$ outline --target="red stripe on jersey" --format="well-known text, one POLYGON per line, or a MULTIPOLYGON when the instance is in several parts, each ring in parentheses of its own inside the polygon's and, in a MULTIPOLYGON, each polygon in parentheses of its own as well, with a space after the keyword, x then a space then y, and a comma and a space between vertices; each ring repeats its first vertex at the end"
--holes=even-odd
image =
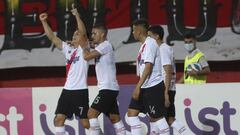
POLYGON ((145 43, 142 48, 141 50, 138 54, 137 60, 140 61, 141 59, 141 55, 143 52, 145 48, 146 44, 147 43, 145 43))
POLYGON ((77 49, 76 49, 71 56, 70 60, 69 61, 66 66, 66 78, 68 75, 68 73, 70 69, 72 63, 77 53, 77 49))

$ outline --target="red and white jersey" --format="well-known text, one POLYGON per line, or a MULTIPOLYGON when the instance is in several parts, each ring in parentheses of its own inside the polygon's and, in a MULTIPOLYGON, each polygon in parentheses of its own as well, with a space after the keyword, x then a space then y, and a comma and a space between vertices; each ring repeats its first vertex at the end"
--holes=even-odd
MULTIPOLYGON (((165 43, 162 43, 159 48, 160 48, 161 59, 162 65, 162 66, 167 65, 172 65, 172 69, 173 73, 172 74, 172 78, 170 86, 170 89, 169 90, 175 91, 176 89, 176 68, 174 54, 173 48, 165 43)), ((165 75, 166 75, 164 68, 162 71, 164 79, 165 79, 165 75)))
POLYGON ((145 81, 141 88, 148 88, 154 86, 158 84, 162 81, 163 81, 162 70, 161 60, 159 47, 157 43, 153 38, 149 37, 147 37, 145 41, 141 46, 139 51, 137 61, 137 65, 139 70, 140 76, 141 77, 143 72, 145 68, 145 63, 147 63, 148 62, 153 64, 153 67, 152 72, 145 81))
POLYGON ((95 50, 99 52, 101 55, 100 57, 95 59, 96 64, 95 68, 98 82, 98 87, 101 91, 103 89, 114 90, 118 91, 119 90, 119 86, 116 77, 116 73, 115 58, 113 48, 109 41, 105 41, 96 46, 95 50))
POLYGON ((64 84, 64 89, 71 90, 87 89, 88 87, 87 83, 88 69, 89 65, 87 61, 83 59, 83 51, 81 47, 80 46, 76 48, 73 47, 69 45, 65 42, 62 42, 62 52, 64 53, 66 60, 66 73, 67 71, 65 86, 64 84))

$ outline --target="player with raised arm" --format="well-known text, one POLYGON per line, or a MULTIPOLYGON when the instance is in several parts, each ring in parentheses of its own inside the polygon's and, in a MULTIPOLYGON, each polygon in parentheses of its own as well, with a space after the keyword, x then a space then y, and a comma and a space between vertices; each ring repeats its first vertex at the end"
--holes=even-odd
POLYGON ((86 30, 82 21, 81 20, 77 11, 77 9, 73 8, 72 13, 75 17, 77 21, 78 27, 74 33, 70 44, 66 43, 56 36, 54 34, 47 22, 48 14, 44 13, 40 14, 39 18, 42 24, 44 30, 47 36, 57 48, 61 50, 65 56, 66 60, 66 81, 60 97, 58 103, 55 114, 54 122, 55 130, 55 135, 65 135, 65 128, 64 124, 66 119, 69 119, 73 117, 73 113, 75 116, 80 118, 80 122, 84 128, 89 129, 89 120, 88 122, 87 114, 89 107, 88 87, 87 82, 88 68, 89 64, 83 57, 83 51, 79 44, 86 43, 87 39, 86 30))

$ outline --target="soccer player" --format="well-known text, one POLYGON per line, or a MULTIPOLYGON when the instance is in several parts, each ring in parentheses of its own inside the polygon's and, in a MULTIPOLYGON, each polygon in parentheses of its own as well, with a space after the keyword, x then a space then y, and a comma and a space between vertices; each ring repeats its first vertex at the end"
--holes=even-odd
MULTIPOLYGON (((140 74, 140 79, 136 86, 136 87, 133 93, 131 101, 129 105, 128 114, 128 119, 131 127, 131 131, 132 135, 141 135, 141 125, 139 120, 138 115, 140 111, 148 114, 150 118, 151 123, 150 128, 156 127, 161 135, 169 135, 169 127, 167 122, 164 117, 166 110, 164 103, 165 102, 164 95, 164 83, 162 73, 162 69, 160 53, 159 47, 156 41, 152 38, 147 35, 149 25, 147 21, 143 19, 133 21, 133 34, 135 39, 141 42, 141 46, 138 55, 137 60, 137 64, 140 74)), ((156 133, 152 132, 150 133, 153 135, 156 133)))
MULTIPOLYGON (((189 135, 189 134, 185 126, 179 121, 175 119, 175 107, 174 103, 176 91, 176 69, 174 56, 174 52, 172 47, 167 44, 163 42, 164 32, 163 28, 159 25, 154 25, 156 26, 151 26, 148 30, 148 35, 156 40, 158 44, 160 47, 161 60, 163 68, 164 69, 163 72, 165 87, 165 106, 168 106, 167 110, 167 114, 166 117, 169 125, 175 129, 177 130, 180 135, 189 135)), ((154 132, 159 132, 157 131, 156 131, 154 132)))
POLYGON ((184 46, 187 51, 188 51, 188 55, 185 57, 184 66, 184 74, 178 82, 178 83, 191 84, 202 84, 206 83, 207 79, 207 74, 210 73, 210 69, 207 61, 205 56, 196 46, 196 38, 194 33, 189 31, 187 31, 184 36, 184 46), (193 69, 189 71, 188 72, 187 67, 191 64, 195 64, 193 63, 198 63, 201 67, 202 70, 197 71, 193 69))
POLYGON ((119 91, 119 87, 118 83, 116 79, 116 71, 114 54, 112 45, 110 43, 107 39, 107 29, 104 25, 100 24, 95 24, 97 25, 93 26, 92 33, 92 40, 96 47, 92 50, 90 52, 90 49, 87 44, 81 44, 81 48, 82 47, 84 51, 83 56, 84 54, 84 59, 88 61, 88 60, 95 59, 96 65, 95 67, 98 85, 99 90, 99 94, 96 97, 92 104, 90 110, 89 108, 88 116, 90 124, 90 135, 97 135, 101 134, 102 130, 101 132, 100 125, 98 119, 97 119, 100 114, 103 113, 107 116, 108 116, 115 129, 116 134, 119 135, 125 135, 126 133, 123 123, 120 118, 118 105, 116 97, 117 98, 119 91))
POLYGON ((87 83, 88 63, 83 57, 83 51, 79 44, 85 43, 87 40, 86 30, 83 23, 80 18, 78 13, 76 9, 73 9, 72 12, 76 19, 77 20, 78 28, 74 33, 72 39, 71 44, 64 42, 59 38, 55 36, 52 30, 48 24, 47 21, 48 16, 47 13, 42 13, 39 17, 45 32, 47 36, 57 48, 61 50, 65 56, 66 60, 66 71, 67 75, 65 84, 60 97, 58 103, 55 114, 54 122, 55 128, 55 135, 65 135, 65 128, 64 124, 66 119, 69 119, 73 117, 73 113, 75 116, 80 118, 80 122, 84 128, 89 129, 89 122, 87 117, 87 113, 89 108, 88 87, 87 83))

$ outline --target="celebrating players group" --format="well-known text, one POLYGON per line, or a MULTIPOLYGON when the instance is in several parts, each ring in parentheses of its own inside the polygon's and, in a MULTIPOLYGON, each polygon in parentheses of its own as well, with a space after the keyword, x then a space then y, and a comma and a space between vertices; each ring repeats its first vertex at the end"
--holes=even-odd
MULTIPOLYGON (((53 44, 62 51, 66 59, 66 70, 67 76, 66 81, 57 105, 54 121, 55 129, 55 135, 66 135, 65 126, 64 127, 65 120, 73 117, 73 114, 80 118, 80 122, 90 135, 103 135, 98 118, 98 116, 102 113, 108 116, 115 130, 116 135, 126 135, 126 130, 120 116, 116 97, 117 98, 119 91, 119 86, 116 77, 116 71, 114 53, 113 47, 107 39, 108 30, 104 25, 100 23, 93 26, 91 34, 91 39, 94 45, 95 46, 90 48, 89 40, 85 26, 76 8, 72 7, 72 14, 76 17, 77 27, 74 33, 71 41, 63 41, 54 34, 47 21, 48 17, 47 13, 42 13, 39 17, 46 35, 53 44), (97 81, 97 85, 99 89, 99 93, 95 98, 91 106, 89 107, 88 87, 87 83, 88 69, 90 60, 95 60, 95 66, 97 81)), ((174 55, 172 47, 163 42, 164 31, 160 25, 150 26, 147 21, 143 19, 140 19, 133 22, 132 26, 134 38, 141 43, 141 46, 137 57, 137 67, 140 78, 132 94, 132 98, 129 104, 128 111, 127 113, 132 135, 143 135, 142 130, 141 123, 138 117, 139 112, 145 113, 148 115, 150 122, 150 135, 169 135, 169 127, 173 127, 175 129, 182 135, 190 135, 186 128, 182 123, 175 119, 175 112, 174 99, 176 92, 176 88, 175 84, 176 80, 176 71, 174 61, 174 55)))

